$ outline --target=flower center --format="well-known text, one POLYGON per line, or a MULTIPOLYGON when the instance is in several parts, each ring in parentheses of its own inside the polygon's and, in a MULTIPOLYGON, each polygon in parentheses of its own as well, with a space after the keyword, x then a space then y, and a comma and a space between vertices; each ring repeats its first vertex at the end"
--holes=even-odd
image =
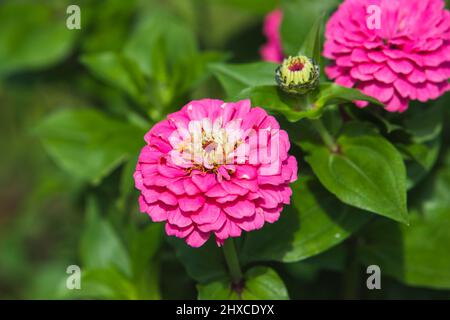
POLYGON ((288 85, 292 84, 295 85, 305 84, 309 81, 314 70, 314 67, 310 59, 305 56, 297 56, 295 57, 290 57, 284 60, 281 67, 281 75, 284 82, 288 85))
POLYGON ((222 127, 222 119, 218 118, 212 123, 210 119, 206 118, 200 120, 194 120, 189 123, 187 132, 183 132, 179 135, 183 138, 174 148, 176 155, 181 157, 184 162, 184 166, 190 170, 196 168, 206 172, 216 172, 221 165, 232 163, 236 155, 236 150, 239 145, 243 143, 242 138, 242 131, 240 128, 240 121, 232 121, 228 123, 226 127, 222 127))
POLYGON ((288 66, 288 69, 291 71, 300 71, 304 68, 304 64, 303 64, 298 61, 294 61, 291 65, 288 66))

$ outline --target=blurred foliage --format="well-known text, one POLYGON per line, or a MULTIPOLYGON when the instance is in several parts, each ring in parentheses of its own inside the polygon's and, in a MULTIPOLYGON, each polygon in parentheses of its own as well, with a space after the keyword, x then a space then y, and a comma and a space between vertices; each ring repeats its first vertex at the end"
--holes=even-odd
POLYGON ((450 201, 450 172, 448 95, 435 102, 414 105, 403 115, 388 114, 376 106, 361 110, 347 103, 355 99, 374 101, 356 91, 325 83, 314 97, 319 102, 320 109, 292 108, 292 101, 277 91, 273 76, 276 65, 259 61, 258 51, 264 40, 261 30, 264 15, 280 5, 286 13, 281 30, 285 52, 296 53, 302 46, 315 53, 320 49, 320 35, 314 25, 318 16, 330 13, 340 1, 286 0, 134 0, 80 1, 82 30, 67 30, 66 24, 68 0, 9 0, 0 3, 0 198, 0 298, 13 299, 183 299, 240 298, 251 299, 368 298, 450 298, 450 201), (231 98, 247 96, 274 114, 290 135, 293 152, 299 161, 302 176, 294 186, 293 204, 285 210, 279 222, 238 239, 237 245, 247 284, 238 294, 231 289, 222 253, 212 241, 200 249, 188 248, 183 241, 163 236, 163 225, 151 223, 146 215, 139 213, 132 175, 144 134, 153 124, 191 99, 207 97, 231 98), (353 150, 347 157, 330 154, 303 120, 320 118, 345 148, 353 150), (366 266, 378 263, 382 269, 382 291, 370 291, 365 288, 366 266), (82 290, 66 290, 67 268, 78 264, 82 270, 82 290), (362 184, 359 194, 342 188, 335 176, 348 177, 348 184, 358 181, 362 184), (367 161, 367 148, 378 161, 367 161), (331 156, 336 166, 326 166, 331 156))

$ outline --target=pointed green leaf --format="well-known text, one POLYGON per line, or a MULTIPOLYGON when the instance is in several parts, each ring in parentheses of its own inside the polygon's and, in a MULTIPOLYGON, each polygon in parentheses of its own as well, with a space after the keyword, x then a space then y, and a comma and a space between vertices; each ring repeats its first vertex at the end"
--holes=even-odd
POLYGON ((291 184, 293 194, 291 198, 292 204, 285 207, 281 213, 280 220, 270 225, 266 225, 260 230, 247 234, 242 247, 241 258, 245 263, 258 261, 273 260, 288 262, 293 262, 302 260, 318 254, 340 243, 357 230, 370 219, 371 215, 367 212, 353 208, 342 203, 335 196, 324 189, 317 180, 310 177, 301 176, 295 183, 291 184))
POLYGON ((350 103, 358 100, 367 101, 376 105, 384 106, 381 102, 376 99, 366 95, 357 89, 349 88, 334 83, 326 82, 320 84, 320 91, 316 99, 317 99, 315 103, 320 106, 350 102, 350 103))
POLYGON ((412 194, 414 203, 411 212, 410 226, 400 225, 387 220, 381 219, 370 225, 362 232, 363 237, 358 253, 359 259, 366 265, 375 264, 379 265, 383 273, 389 275, 402 282, 412 286, 427 287, 437 289, 450 289, 450 232, 450 197, 450 171, 448 165, 425 180, 412 194))
POLYGON ((283 19, 280 30, 281 37, 283 45, 283 50, 286 55, 296 55, 307 37, 309 32, 317 21, 317 17, 330 12, 339 5, 339 0, 323 0, 319 1, 315 0, 281 0, 281 8, 283 12, 283 19))
POLYGON ((94 109, 68 109, 59 111, 51 115, 38 124, 35 131, 43 142, 46 149, 59 165, 73 175, 85 180, 98 183, 115 168, 132 154, 136 154, 143 145, 143 138, 145 131, 133 125, 113 119, 94 109))
POLYGON ((322 31, 324 20, 324 14, 322 14, 316 21, 310 30, 308 34, 299 51, 299 55, 306 55, 306 56, 314 59, 317 64, 321 65, 321 57, 322 35, 323 29, 322 31))
POLYGON ((304 118, 314 119, 320 117, 323 111, 323 108, 316 105, 309 104, 305 96, 297 97, 284 93, 276 86, 259 86, 245 89, 238 95, 238 99, 248 98, 252 101, 252 105, 261 107, 272 113, 284 115, 289 122, 296 122, 304 118))
POLYGON ((382 215, 403 223, 408 223, 408 216, 406 202, 406 171, 401 154, 385 139, 375 132, 367 129, 356 123, 350 123, 345 126, 344 131, 337 140, 340 150, 336 154, 324 146, 314 146, 306 159, 323 185, 343 202, 361 209, 382 215))
POLYGON ((86 215, 86 222, 80 242, 80 254, 83 267, 89 269, 116 268, 126 275, 131 275, 131 266, 129 256, 123 244, 110 223, 99 216, 97 201, 91 198, 88 203, 86 215))
POLYGON ((243 90, 249 87, 275 85, 275 72, 277 64, 266 62, 255 62, 257 63, 239 64, 214 64, 210 66, 212 72, 217 77, 221 84, 223 86, 228 97, 234 97, 240 93, 243 90))

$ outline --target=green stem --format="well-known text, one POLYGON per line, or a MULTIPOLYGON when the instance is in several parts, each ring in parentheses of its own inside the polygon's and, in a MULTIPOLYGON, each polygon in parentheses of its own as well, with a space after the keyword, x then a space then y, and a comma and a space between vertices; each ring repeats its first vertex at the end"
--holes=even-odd
POLYGON ((243 278, 240 266, 238 257, 236 251, 233 239, 231 238, 224 242, 223 249, 224 254, 225 258, 230 274, 231 279, 234 284, 239 283, 242 279, 243 278))
POLYGON ((313 120, 310 120, 310 122, 314 128, 319 134, 321 138, 327 147, 333 152, 337 152, 339 149, 339 147, 333 136, 332 136, 326 128, 323 123, 321 119, 317 119, 313 120))
POLYGON ((347 252, 346 267, 343 274, 343 298, 347 300, 354 300, 359 298, 361 278, 360 275, 360 267, 359 262, 356 256, 357 239, 349 239, 347 243, 347 252))

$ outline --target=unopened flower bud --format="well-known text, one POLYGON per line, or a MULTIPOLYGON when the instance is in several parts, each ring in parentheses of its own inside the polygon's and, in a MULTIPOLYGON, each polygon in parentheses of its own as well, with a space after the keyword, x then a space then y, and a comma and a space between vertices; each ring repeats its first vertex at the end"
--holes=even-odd
POLYGON ((285 61, 276 69, 276 82, 283 91, 294 94, 304 94, 314 89, 318 86, 320 73, 319 70, 319 66, 311 59, 305 56, 291 56, 283 60, 285 61))

